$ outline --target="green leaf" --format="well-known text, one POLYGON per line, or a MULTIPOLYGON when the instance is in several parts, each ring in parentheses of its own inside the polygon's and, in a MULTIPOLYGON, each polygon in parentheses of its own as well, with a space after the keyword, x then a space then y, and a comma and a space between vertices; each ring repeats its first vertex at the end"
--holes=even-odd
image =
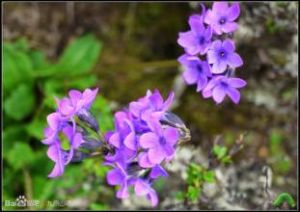
POLYGON ((47 61, 45 56, 43 52, 39 51, 31 51, 29 55, 31 59, 33 67, 33 70, 34 68, 35 72, 42 71, 51 65, 47 62, 47 61))
POLYGON ((4 103, 4 109, 6 114, 10 117, 14 119, 19 121, 21 120, 31 113, 34 108, 35 100, 34 93, 33 95, 31 87, 25 84, 21 84, 23 85, 19 85, 16 89, 9 97, 4 103))
POLYGON ((36 118, 36 119, 33 120, 30 124, 26 126, 27 133, 33 137, 34 137, 39 140, 41 140, 43 137, 43 132, 46 126, 46 118, 45 116, 45 120, 36 118))
POLYGON ((18 50, 12 45, 5 43, 3 47, 3 80, 4 84, 3 85, 6 92, 6 93, 10 93, 13 89, 17 85, 23 82, 29 84, 33 82, 32 65, 31 61, 29 57, 26 53, 26 52, 18 50))
POLYGON ((225 164, 229 164, 232 163, 232 160, 230 156, 228 155, 226 156, 222 158, 221 157, 221 162, 225 164))
POLYGON ((280 207, 284 202, 287 202, 290 207, 292 208, 296 207, 296 203, 292 196, 288 193, 282 192, 284 193, 279 194, 277 198, 273 201, 273 205, 276 207, 280 207))
POLYGON ((6 159, 10 150, 12 149, 14 142, 19 140, 26 141, 27 141, 28 137, 27 133, 26 135, 25 127, 24 127, 21 125, 12 125, 14 126, 10 126, 4 129, 3 134, 3 157, 6 159))
POLYGON ((26 167, 30 165, 34 160, 34 154, 32 150, 28 144, 26 143, 20 142, 16 142, 15 144, 14 142, 13 148, 9 151, 8 155, 8 159, 7 157, 9 164, 14 168, 12 169, 18 170, 24 167, 26 167))
POLYGON ((187 196, 190 200, 195 201, 199 198, 201 192, 201 188, 199 188, 192 186, 190 186, 188 187, 187 196))
POLYGON ((109 210, 109 209, 108 205, 104 204, 97 203, 93 203, 90 205, 90 209, 93 210, 109 210))
POLYGON ((54 64, 45 69, 41 72, 40 70, 39 76, 51 76, 55 75, 57 77, 63 77, 63 76, 67 77, 79 75, 86 73, 96 64, 102 45, 99 40, 98 40, 92 35, 90 34, 76 39, 70 43, 64 51, 57 64, 54 64))
POLYGON ((59 65, 61 66, 61 71, 68 74, 69 75, 73 75, 83 73, 91 69, 92 67, 96 62, 100 52, 101 47, 101 43, 92 35, 90 34, 85 36, 84 36, 75 40, 69 44, 69 45, 65 50, 59 61, 59 65))
POLYGON ((217 160, 218 158, 219 160, 223 158, 226 154, 227 153, 227 149, 228 148, 217 145, 214 145, 213 148, 213 153, 217 156, 217 160))
POLYGON ((207 171, 203 174, 203 178, 206 182, 211 183, 215 182, 215 175, 214 171, 207 171))
POLYGON ((184 192, 180 191, 179 191, 175 193, 175 199, 178 200, 184 200, 185 196, 184 192))
POLYGON ((75 77, 66 81, 66 86, 75 89, 83 90, 89 87, 93 87, 97 82, 97 77, 94 75, 87 75, 89 76, 79 77, 81 78, 75 77))

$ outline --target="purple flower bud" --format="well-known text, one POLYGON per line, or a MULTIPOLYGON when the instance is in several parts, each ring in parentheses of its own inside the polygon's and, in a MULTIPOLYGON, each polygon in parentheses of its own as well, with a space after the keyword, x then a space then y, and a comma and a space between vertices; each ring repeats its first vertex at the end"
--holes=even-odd
POLYGON ((84 159, 88 157, 88 154, 80 151, 79 150, 75 150, 75 151, 71 160, 71 162, 80 162, 84 160, 84 159))
POLYGON ((97 121, 95 117, 93 116, 91 112, 86 109, 80 109, 82 110, 78 111, 77 115, 79 119, 88 125, 92 129, 96 132, 100 131, 99 130, 99 126, 97 121))
POLYGON ((85 142, 81 143, 80 148, 81 148, 92 151, 93 150, 99 149, 102 145, 103 144, 99 141, 95 139, 91 138, 84 137, 84 141, 85 142))

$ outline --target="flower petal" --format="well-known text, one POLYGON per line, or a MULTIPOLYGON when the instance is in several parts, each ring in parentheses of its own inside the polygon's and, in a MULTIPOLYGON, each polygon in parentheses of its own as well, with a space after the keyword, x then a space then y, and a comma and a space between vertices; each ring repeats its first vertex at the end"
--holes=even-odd
POLYGON ((77 108, 73 107, 72 102, 67 98, 65 98, 59 101, 59 106, 58 108, 60 113, 64 116, 71 116, 74 112, 75 114, 75 109, 77 108))
POLYGON ((215 62, 212 67, 211 72, 215 74, 220 74, 224 72, 226 70, 227 66, 226 62, 222 60, 215 62))
POLYGON ((60 117, 59 113, 55 112, 56 113, 52 113, 47 116, 47 122, 50 127, 54 130, 58 130, 57 129, 59 125, 60 117))
POLYGON ((199 75, 197 83, 197 87, 196 91, 199 92, 200 91, 206 86, 207 82, 207 77, 202 74, 203 75, 199 75))
POLYGON ((93 90, 91 89, 87 89, 83 92, 82 97, 84 104, 83 102, 84 107, 85 107, 89 108, 91 103, 93 102, 97 94, 98 90, 98 88, 97 88, 93 90))
POLYGON ((73 148, 77 149, 84 141, 81 133, 76 133, 73 138, 71 145, 73 148))
POLYGON ((226 39, 222 44, 223 48, 227 51, 225 52, 231 53, 229 52, 234 52, 235 48, 235 45, 233 41, 229 39, 226 39))
POLYGON ((165 102, 164 102, 162 107, 161 110, 165 111, 169 108, 172 103, 174 99, 175 94, 174 93, 172 90, 169 94, 169 95, 165 102))
POLYGON ((152 190, 147 194, 147 197, 151 202, 152 207, 156 207, 158 203, 158 198, 156 193, 154 189, 150 189, 152 190))
POLYGON ((204 20, 205 23, 209 25, 213 24, 214 22, 215 24, 216 18, 215 13, 212 12, 212 10, 208 10, 205 15, 204 20))
POLYGON ((228 62, 229 66, 234 68, 239 67, 243 65, 243 62, 241 58, 237 53, 233 53, 233 54, 228 55, 228 62))
POLYGON ((226 22, 223 26, 222 24, 222 28, 221 26, 223 32, 228 33, 235 31, 238 27, 238 24, 234 22, 226 22))
POLYGON ((153 164, 160 164, 163 160, 165 158, 165 154, 164 150, 160 147, 155 147, 157 148, 151 148, 148 152, 148 157, 149 161, 153 164))
POLYGON ((147 194, 148 192, 149 194, 149 188, 150 186, 145 183, 145 182, 141 180, 137 180, 135 183, 134 190, 136 195, 139 196, 143 196, 147 194))
POLYGON ((64 165, 60 164, 61 163, 56 163, 53 169, 49 175, 48 176, 49 178, 53 178, 58 177, 62 175, 64 171, 64 165))
POLYGON ((153 164, 149 161, 148 156, 148 154, 144 152, 145 153, 141 153, 138 158, 139 167, 140 166, 143 168, 149 168, 154 166, 156 164, 153 164))
POLYGON ((239 78, 229 78, 227 81, 230 86, 234 88, 241 88, 245 86, 247 84, 246 81, 243 80, 239 78))
POLYGON ((128 134, 124 140, 124 143, 126 147, 132 150, 136 150, 137 148, 137 146, 135 134, 133 131, 132 133, 128 134))
POLYGON ((179 138, 179 134, 178 130, 172 127, 169 127, 164 130, 163 135, 167 143, 173 146, 174 145, 175 145, 179 138))
POLYGON ((228 3, 226 2, 214 2, 212 8, 213 12, 218 13, 220 13, 228 10, 228 3))
POLYGON ((240 94, 238 90, 234 88, 228 87, 226 94, 227 92, 227 94, 230 98, 235 104, 238 104, 240 99, 240 94))
POLYGON ((119 133, 115 132, 117 133, 112 134, 109 139, 109 143, 116 147, 116 148, 120 148, 121 143, 120 138, 120 137, 119 133))
POLYGON ((150 133, 145 133, 140 136, 139 142, 142 148, 146 149, 155 147, 155 146, 159 144, 159 138, 155 133, 149 132, 150 133))
POLYGON ((166 143, 163 147, 165 154, 166 157, 170 157, 174 155, 175 151, 174 147, 167 143, 167 145, 166 143))
POLYGON ((152 104, 156 110, 162 109, 161 108, 163 103, 163 99, 159 91, 157 90, 155 90, 155 91, 149 98, 152 104))
POLYGON ((125 181, 121 186, 119 190, 117 192, 117 198, 122 198, 120 199, 127 198, 129 197, 127 182, 125 181))
POLYGON ((154 166, 151 170, 150 175, 151 178, 155 179, 161 176, 165 177, 169 175, 168 174, 165 169, 161 166, 159 165, 154 166))
POLYGON ((239 3, 233 3, 229 9, 228 8, 227 19, 230 21, 234 21, 240 14, 240 10, 239 3))
POLYGON ((192 31, 197 35, 201 35, 203 34, 205 29, 202 21, 200 17, 199 19, 199 16, 190 16, 189 20, 189 24, 192 31))
POLYGON ((188 68, 185 72, 184 70, 183 77, 185 80, 187 84, 192 84, 196 83, 198 76, 198 71, 194 69, 189 68, 189 70, 188 68))
POLYGON ((125 179, 125 177, 119 169, 112 169, 114 170, 110 170, 107 174, 106 178, 109 185, 120 185, 125 179))
POLYGON ((70 90, 69 92, 69 96, 72 103, 73 106, 74 104, 74 107, 81 98, 82 98, 82 95, 80 91, 76 90, 70 90))
POLYGON ((213 90, 213 98, 215 102, 219 104, 220 103, 223 101, 226 93, 225 92, 223 86, 217 85, 219 86, 216 86, 213 90))
POLYGON ((191 55, 194 55, 198 53, 198 45, 196 37, 192 31, 188 31, 188 32, 179 33, 179 37, 177 41, 180 46, 184 47, 187 53, 191 55))

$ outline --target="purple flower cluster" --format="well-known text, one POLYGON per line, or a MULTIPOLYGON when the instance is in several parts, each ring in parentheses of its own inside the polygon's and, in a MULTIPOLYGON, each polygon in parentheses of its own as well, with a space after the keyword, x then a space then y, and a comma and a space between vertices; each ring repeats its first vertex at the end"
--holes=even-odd
POLYGON ((226 95, 236 104, 238 104, 240 100, 240 94, 237 88, 241 88, 245 86, 246 82, 239 78, 232 77, 234 70, 244 64, 240 56, 235 51, 235 46, 234 41, 229 38, 239 25, 235 22, 240 13, 239 3, 232 3, 229 7, 229 4, 225 2, 214 2, 212 8, 206 11, 204 5, 202 5, 202 11, 201 15, 194 15, 190 16, 189 21, 190 31, 179 33, 178 44, 184 48, 185 54, 178 58, 178 61, 183 65, 184 69, 183 77, 188 85, 197 84, 197 92, 201 91, 204 98, 212 97, 217 104, 221 103, 226 95))
POLYGON ((128 198, 128 188, 133 185, 136 196, 146 196, 151 202, 153 207, 158 204, 158 198, 156 192, 151 186, 154 180, 161 176, 168 176, 162 165, 174 158, 176 145, 180 137, 180 131, 175 127, 163 124, 162 121, 168 119, 168 109, 173 100, 174 94, 171 93, 165 102, 157 89, 155 92, 148 91, 146 95, 136 101, 130 103, 128 108, 115 114, 115 130, 106 134, 109 145, 113 146, 115 151, 105 157, 107 166, 108 164, 114 168, 107 173, 107 180, 110 185, 118 185, 117 198, 128 198))
POLYGON ((47 116, 48 127, 45 129, 43 143, 49 146, 47 154, 50 159, 56 163, 52 171, 48 176, 48 177, 52 178, 60 176, 63 174, 65 166, 72 161, 76 161, 84 156, 84 153, 80 152, 79 148, 83 146, 89 146, 93 145, 97 147, 97 143, 89 142, 85 137, 85 133, 81 127, 76 123, 80 120, 83 120, 92 129, 96 131, 99 129, 98 124, 89 111, 91 105, 97 95, 98 89, 90 90, 92 89, 87 89, 82 93, 76 90, 71 90, 68 97, 61 99, 56 99, 57 107, 57 111, 47 116), (67 145, 67 149, 63 149, 62 142, 66 141, 67 145))
POLYGON ((50 159, 56 163, 48 177, 52 178, 60 176, 63 174, 65 166, 71 162, 77 162, 95 155, 99 155, 104 157, 104 164, 113 168, 107 173, 107 181, 109 185, 115 185, 119 186, 116 196, 119 198, 125 198, 129 196, 128 189, 132 186, 137 196, 144 196, 150 200, 153 206, 158 205, 158 197, 156 192, 152 187, 153 182, 160 177, 164 177, 168 175, 163 166, 164 163, 168 162, 174 158, 176 146, 179 141, 189 140, 189 132, 180 118, 174 114, 168 111, 175 95, 172 91, 165 102, 158 90, 147 92, 146 96, 130 103, 128 108, 121 111, 116 112, 114 116, 115 127, 114 131, 108 132, 103 137, 99 131, 99 127, 96 120, 90 112, 90 108, 97 94, 98 89, 87 89, 82 93, 73 89, 69 92, 69 96, 61 99, 56 98, 57 108, 56 112, 52 113, 47 117, 48 127, 45 129, 43 143, 49 146, 47 154, 50 159), (92 138, 91 134, 95 134, 97 138, 92 138))

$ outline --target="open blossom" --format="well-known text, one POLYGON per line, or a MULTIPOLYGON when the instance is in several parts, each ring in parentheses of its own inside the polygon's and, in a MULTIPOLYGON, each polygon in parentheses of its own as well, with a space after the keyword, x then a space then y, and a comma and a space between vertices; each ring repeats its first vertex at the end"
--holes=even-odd
POLYGON ((66 97, 61 100, 57 99, 56 100, 58 108, 56 112, 52 113, 47 117, 48 127, 45 129, 43 143, 49 146, 47 154, 50 159, 55 162, 55 165, 48 177, 52 178, 57 177, 63 174, 65 166, 73 160, 78 159, 75 157, 80 157, 84 155, 77 151, 80 146, 86 142, 82 133, 79 128, 76 124, 75 120, 75 116, 79 116, 79 119, 83 119, 87 124, 93 125, 92 128, 94 129, 98 129, 98 124, 88 111, 87 111, 90 107, 96 96, 98 89, 93 90, 87 89, 82 93, 76 90, 71 90, 69 93, 69 98, 66 97), (63 150, 61 145, 62 137, 68 141, 69 145, 69 150, 63 150))
POLYGON ((238 28, 238 24, 234 22, 238 17, 240 13, 239 3, 233 3, 230 7, 227 2, 214 2, 212 8, 212 10, 208 10, 204 19, 204 22, 210 26, 211 26, 215 33, 219 35, 223 33, 229 33, 234 31, 238 28))
MULTIPOLYGON (((239 25, 235 22, 240 13, 240 8, 238 3, 233 3, 229 5, 227 2, 214 2, 211 9, 206 10, 202 3, 202 14, 191 15, 189 19, 189 23, 191 30, 183 33, 179 33, 179 38, 177 42, 184 48, 185 52, 178 60, 182 65, 184 69, 182 76, 187 84, 190 85, 197 84, 196 92, 202 91, 202 95, 206 98, 211 97, 218 103, 222 102, 225 96, 228 95, 235 103, 239 103, 240 95, 234 86, 223 86, 223 84, 228 84, 223 81, 222 86, 217 86, 213 89, 211 85, 219 81, 220 76, 230 76, 235 69, 243 65, 243 61, 239 54, 235 53, 235 44, 233 40, 229 39, 227 35, 223 35, 223 33, 233 33, 239 25)), ((142 158, 145 163, 148 162, 143 154, 142 158)))
MULTIPOLYGON (((114 152, 108 154, 105 158, 105 163, 115 168, 107 173, 107 180, 110 185, 118 185, 119 189, 116 195, 119 199, 128 197, 128 191, 129 187, 134 186, 135 194, 139 196, 144 196, 149 199, 153 206, 157 206, 158 200, 156 192, 151 186, 153 180, 161 176, 167 176, 166 171, 160 166, 163 161, 167 162, 173 158, 175 154, 175 147, 180 137, 179 130, 175 127, 161 124, 163 119, 167 123, 172 116, 168 111, 175 95, 172 91, 165 101, 159 91, 155 90, 154 92, 148 91, 144 97, 130 103, 128 108, 115 113, 115 130, 107 134, 108 143, 114 148, 114 152)), ((173 125, 178 124, 177 121, 173 125)), ((179 121, 179 124, 183 123, 179 121)))
POLYGON ((206 53, 210 45, 212 36, 212 31, 210 27, 205 27, 203 22, 203 18, 200 16, 195 15, 190 17, 189 22, 189 23, 191 30, 186 32, 179 33, 179 37, 177 42, 184 48, 185 48, 186 52, 191 55, 195 55, 199 53, 202 55, 206 53))
POLYGON ((141 147, 148 150, 146 154, 142 154, 144 155, 139 158, 139 164, 143 167, 152 167, 157 164, 159 164, 165 159, 170 159, 174 156, 175 150, 175 145, 179 138, 179 135, 178 130, 172 127, 168 127, 164 129, 162 129, 161 125, 154 121, 153 123, 154 127, 152 132, 144 133, 146 134, 141 135, 139 142, 140 142, 141 147), (148 158, 143 158, 146 157, 148 158))
POLYGON ((228 95, 231 100, 236 104, 238 104, 240 99, 240 94, 237 88, 241 88, 245 86, 246 82, 243 80, 239 78, 230 78, 223 76, 217 76, 210 81, 202 92, 203 96, 207 98, 212 96, 215 102, 219 104, 223 101, 225 96, 228 95))
POLYGON ((208 80, 212 75, 210 69, 210 67, 207 61, 203 61, 197 57, 193 56, 189 56, 185 54, 186 55, 181 56, 178 60, 183 66, 185 70, 183 74, 183 77, 187 83, 188 84, 196 84, 197 86, 197 92, 201 91, 206 85, 208 81, 208 80))
POLYGON ((212 70, 211 68, 212 73, 217 74, 223 73, 227 68, 228 66, 232 68, 236 68, 242 65, 244 63, 243 62, 241 58, 235 51, 235 47, 234 42, 229 39, 224 40, 226 41, 217 40, 213 42, 207 54, 208 63, 213 65, 212 66, 212 70))

